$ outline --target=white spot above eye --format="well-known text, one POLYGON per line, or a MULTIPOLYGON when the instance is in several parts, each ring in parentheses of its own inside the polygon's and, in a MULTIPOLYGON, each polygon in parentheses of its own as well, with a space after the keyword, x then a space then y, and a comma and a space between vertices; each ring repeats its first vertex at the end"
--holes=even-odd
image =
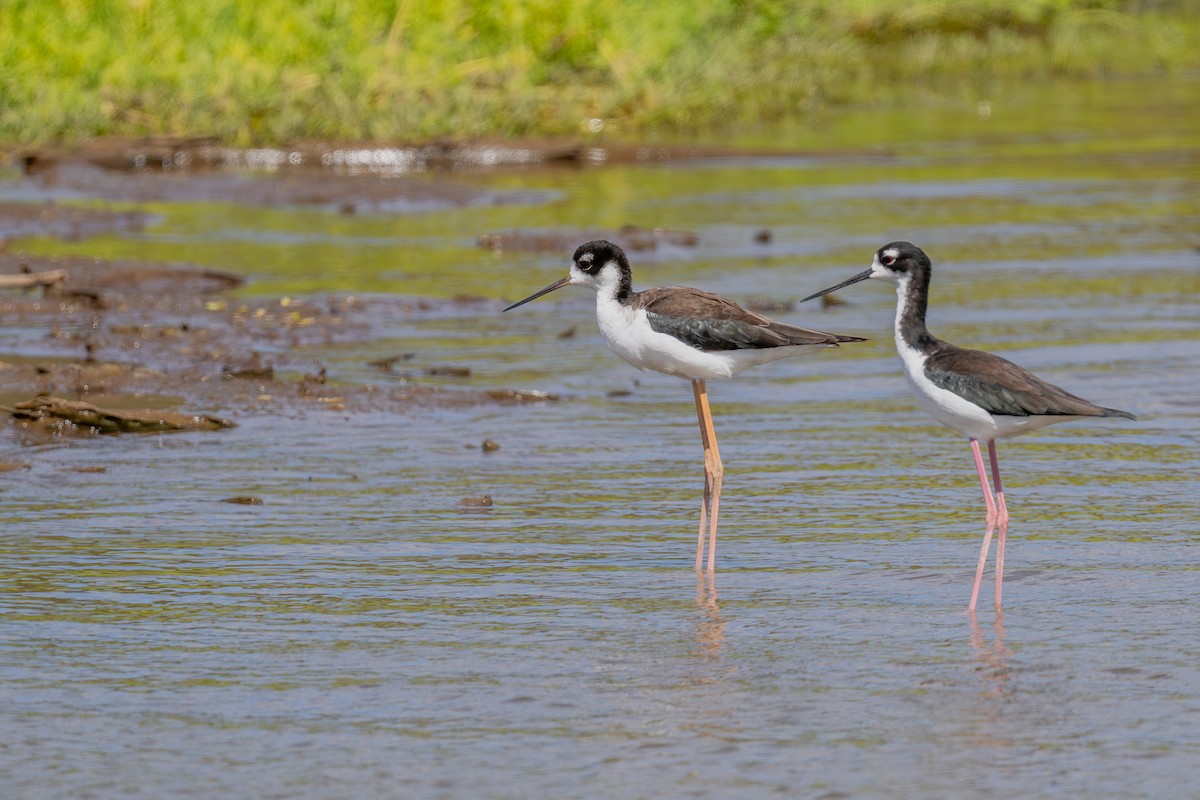
POLYGON ((883 251, 883 257, 889 257, 893 259, 893 261, 897 259, 899 255, 899 252, 897 248, 889 248, 883 251))
POLYGON ((590 264, 594 259, 594 253, 586 252, 580 256, 578 260, 583 263, 590 264))

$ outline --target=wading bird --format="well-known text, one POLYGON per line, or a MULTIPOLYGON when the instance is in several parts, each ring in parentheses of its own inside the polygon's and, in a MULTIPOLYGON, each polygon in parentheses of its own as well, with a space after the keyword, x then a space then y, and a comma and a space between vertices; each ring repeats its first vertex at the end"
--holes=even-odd
POLYGON ((601 333, 610 349, 632 366, 691 380, 704 453, 705 477, 695 568, 701 572, 707 531, 707 572, 714 572, 717 524, 723 472, 704 381, 730 377, 749 367, 801 354, 813 345, 831 346, 863 339, 811 330, 778 322, 747 310, 726 298, 697 289, 673 286, 633 291, 630 263, 621 248, 611 242, 600 240, 585 243, 575 250, 568 275, 504 310, 510 310, 570 284, 586 286, 596 291, 596 316, 601 333))
POLYGON ((995 440, 1028 433, 1056 423, 1090 417, 1119 417, 1135 419, 1129 412, 1098 406, 1049 383, 1005 359, 986 352, 961 348, 937 338, 928 332, 925 321, 932 267, 930 259, 922 250, 909 242, 893 242, 879 249, 870 268, 841 283, 805 298, 801 303, 868 279, 886 280, 897 286, 898 302, 895 323, 895 342, 908 383, 921 408, 941 423, 969 438, 987 510, 987 525, 968 610, 974 612, 994 528, 997 532, 995 607, 1001 608, 1005 538, 1009 519, 998 469, 995 440), (995 496, 989 487, 979 442, 987 442, 995 496))

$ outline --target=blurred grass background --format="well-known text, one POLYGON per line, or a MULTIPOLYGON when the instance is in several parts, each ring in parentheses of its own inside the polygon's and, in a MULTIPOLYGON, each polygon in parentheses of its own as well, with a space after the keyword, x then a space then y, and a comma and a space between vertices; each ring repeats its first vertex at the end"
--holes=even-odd
POLYGON ((911 0, 714 0, 700 4, 675 0, 451 0, 429 4, 412 0, 208 0, 5 0, 0 7, 0 142, 67 143, 95 135, 211 134, 241 146, 310 139, 407 142, 439 137, 574 135, 601 127, 622 135, 713 133, 736 124, 760 124, 839 106, 912 102, 932 96, 985 92, 998 81, 1066 80, 1196 69, 1200 64, 1200 4, 1192 0, 911 0))

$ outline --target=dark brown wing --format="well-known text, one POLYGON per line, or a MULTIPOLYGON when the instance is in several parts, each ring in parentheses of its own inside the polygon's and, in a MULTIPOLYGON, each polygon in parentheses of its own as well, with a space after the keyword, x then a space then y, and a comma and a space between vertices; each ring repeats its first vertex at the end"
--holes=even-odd
POLYGON ((1080 416, 1118 416, 1134 418, 1132 414, 1099 406, 1045 381, 1021 367, 999 356, 981 351, 965 349, 943 343, 927 360, 924 369, 927 378, 936 385, 953 392, 978 405, 991 414, 1013 416, 1049 415, 1080 416))
POLYGON ((636 294, 630 301, 632 306, 644 309, 653 330, 671 335, 692 346, 704 350, 723 350, 765 348, 793 345, 835 345, 839 342, 862 341, 859 337, 842 336, 785 324, 745 309, 727 298, 706 291, 684 287, 659 287, 636 294))

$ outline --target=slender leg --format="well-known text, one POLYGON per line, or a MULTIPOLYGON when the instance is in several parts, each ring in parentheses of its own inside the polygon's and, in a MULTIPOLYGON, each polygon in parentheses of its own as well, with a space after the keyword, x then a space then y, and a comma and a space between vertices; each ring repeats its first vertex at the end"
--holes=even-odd
MULTIPOLYGON (((711 576, 715 571, 715 556, 717 536, 718 513, 721 491, 723 484, 723 468, 714 434, 712 438, 712 462, 711 471, 713 483, 711 507, 709 545, 707 567, 707 571, 711 576)), ((712 425, 710 416, 710 429, 712 425)))
POLYGON ((1001 482, 995 445, 994 441, 989 441, 988 445, 992 476, 998 508, 998 523, 996 554, 996 574, 995 607, 998 611, 1002 606, 1002 586, 1007 528, 1009 517, 1006 506, 1001 482))
POLYGON ((998 509, 999 518, 998 523, 1007 523, 1009 516, 1006 505, 998 468, 997 454, 994 440, 988 442, 989 455, 994 486, 995 488, 995 498, 998 509))
POLYGON ((712 495, 712 482, 710 470, 710 446, 707 427, 705 422, 706 392, 703 381, 692 380, 692 384, 704 454, 704 463, 705 480, 700 520, 695 565, 696 572, 700 573, 703 569, 703 559, 707 530, 707 526, 712 495))
POLYGON ((972 438, 970 442, 987 509, 987 527, 982 545, 968 611, 974 613, 993 532, 997 517, 996 507, 988 481, 978 440, 972 438))
MULTIPOLYGON (((723 465, 720 458, 704 380, 692 380, 703 444, 705 448, 706 495, 706 504, 708 511, 708 548, 707 571, 712 574, 715 570, 715 556, 720 496, 723 480, 723 465)), ((703 519, 699 539, 702 546, 704 536, 703 519)), ((701 553, 698 548, 697 559, 697 570, 700 569, 701 553)))

